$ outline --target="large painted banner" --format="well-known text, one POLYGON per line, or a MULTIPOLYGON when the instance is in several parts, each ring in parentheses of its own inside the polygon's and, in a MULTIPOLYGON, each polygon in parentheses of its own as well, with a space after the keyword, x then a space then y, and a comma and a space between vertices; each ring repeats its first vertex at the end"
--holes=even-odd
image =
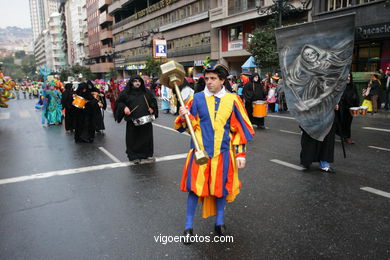
POLYGON ((290 112, 296 119, 304 130, 313 138, 317 140, 322 141, 329 132, 332 126, 334 119, 334 108, 338 103, 346 86, 351 65, 354 45, 355 17, 353 14, 328 19, 318 20, 308 23, 276 29, 276 37, 279 55, 280 64, 285 90, 287 104, 290 112))

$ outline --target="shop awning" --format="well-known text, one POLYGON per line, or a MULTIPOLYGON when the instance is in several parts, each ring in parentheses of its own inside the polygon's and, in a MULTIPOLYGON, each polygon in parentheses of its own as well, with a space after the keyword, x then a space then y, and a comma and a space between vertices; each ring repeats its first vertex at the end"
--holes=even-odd
POLYGON ((248 59, 248 60, 240 67, 244 69, 245 68, 255 68, 257 67, 255 63, 255 60, 253 56, 250 56, 248 59))

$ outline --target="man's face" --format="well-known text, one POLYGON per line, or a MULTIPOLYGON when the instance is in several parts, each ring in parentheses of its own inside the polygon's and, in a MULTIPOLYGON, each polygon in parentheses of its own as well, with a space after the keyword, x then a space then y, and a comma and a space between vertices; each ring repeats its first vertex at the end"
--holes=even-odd
POLYGON ((218 93, 222 88, 224 81, 223 79, 221 80, 216 73, 211 72, 207 72, 205 75, 205 79, 206 85, 209 91, 214 94, 218 93))
POLYGON ((133 87, 135 88, 139 88, 141 85, 141 83, 139 79, 134 79, 133 82, 133 87))

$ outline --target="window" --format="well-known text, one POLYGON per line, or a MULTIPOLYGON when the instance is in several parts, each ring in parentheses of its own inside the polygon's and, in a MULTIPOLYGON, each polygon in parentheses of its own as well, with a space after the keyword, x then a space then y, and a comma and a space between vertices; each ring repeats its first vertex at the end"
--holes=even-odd
POLYGON ((233 41, 242 40, 243 38, 242 26, 237 26, 229 28, 229 41, 233 41))

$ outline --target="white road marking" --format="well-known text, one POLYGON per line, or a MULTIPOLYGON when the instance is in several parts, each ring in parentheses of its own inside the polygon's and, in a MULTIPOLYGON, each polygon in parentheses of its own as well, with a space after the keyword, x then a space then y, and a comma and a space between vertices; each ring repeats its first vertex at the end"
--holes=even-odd
POLYGON ((1 113, 0 114, 0 119, 9 119, 10 117, 10 113, 8 112, 3 112, 1 113))
POLYGON ((290 117, 277 115, 271 115, 269 114, 266 116, 271 117, 280 118, 292 120, 296 120, 295 119, 294 117, 290 117))
POLYGON ((22 118, 27 118, 31 117, 30 113, 26 110, 23 110, 19 112, 19 116, 22 118))
POLYGON ((270 160, 270 161, 284 166, 298 170, 304 170, 304 168, 300 166, 296 165, 286 162, 276 159, 274 159, 270 160))
POLYGON ((390 132, 390 129, 377 128, 369 127, 362 127, 362 129, 371 130, 377 131, 390 132))
POLYGON ((284 130, 279 130, 282 132, 292 134, 299 135, 303 134, 300 132, 296 132, 284 130))
POLYGON ((361 190, 362 190, 376 194, 382 196, 389 198, 390 198, 390 193, 386 192, 376 189, 369 187, 362 187, 361 190))
POLYGON ((369 148, 381 150, 388 151, 390 151, 390 149, 386 148, 379 147, 373 146, 368 146, 369 148))
MULTIPOLYGON (((176 130, 172 128, 161 125, 160 124, 152 123, 154 125, 158 127, 172 131, 176 133, 180 133, 181 132, 179 132, 176 130)), ((186 132, 182 132, 184 133, 181 133, 182 134, 189 136, 191 135, 186 132)))
POLYGON ((121 163, 121 161, 112 154, 109 152, 103 147, 99 147, 100 150, 104 153, 115 162, 117 163, 121 163))
MULTIPOLYGON (((122 162, 120 163, 115 163, 83 167, 79 168, 62 170, 46 172, 47 173, 41 173, 30 175, 11 178, 4 179, 0 179, 0 185, 14 183, 22 182, 32 180, 47 178, 57 176, 69 175, 82 173, 87 172, 118 168, 131 166, 136 164, 129 162, 122 162)), ((168 161, 186 158, 187 157, 187 153, 183 154, 179 154, 160 157, 156 157, 156 162, 168 161)), ((151 163, 155 163, 153 162, 144 162, 141 164, 151 163)))

